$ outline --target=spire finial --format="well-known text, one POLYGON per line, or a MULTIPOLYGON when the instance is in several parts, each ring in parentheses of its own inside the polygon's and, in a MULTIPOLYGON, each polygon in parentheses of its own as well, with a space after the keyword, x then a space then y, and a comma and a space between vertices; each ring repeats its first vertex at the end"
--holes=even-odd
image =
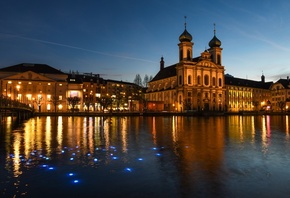
POLYGON ((216 24, 214 22, 214 37, 216 34, 216 24))
POLYGON ((186 20, 187 16, 184 16, 185 21, 184 25, 186 30, 186 20))

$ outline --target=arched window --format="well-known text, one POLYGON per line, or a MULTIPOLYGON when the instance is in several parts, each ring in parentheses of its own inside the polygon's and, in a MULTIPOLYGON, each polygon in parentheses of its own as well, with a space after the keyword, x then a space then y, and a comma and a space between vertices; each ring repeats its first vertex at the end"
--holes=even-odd
POLYGON ((180 58, 179 56, 180 60, 180 62, 183 58, 183 50, 180 50, 180 56, 179 54, 180 58))
POLYGON ((205 85, 209 85, 209 77, 210 76, 206 75, 204 77, 204 83, 205 85))
POLYGON ((212 85, 215 86, 216 86, 216 78, 214 76, 212 79, 212 85))
POLYGON ((200 86, 201 82, 200 76, 197 76, 197 84, 199 84, 200 86))
POLYGON ((220 65, 221 65, 221 55, 219 53, 217 56, 217 64, 220 65))
POLYGON ((222 80, 223 79, 219 78, 219 86, 222 86, 222 80))
POLYGON ((183 103, 182 102, 182 98, 180 94, 179 99, 179 104, 183 103))
POLYGON ((179 79, 179 85, 182 85, 182 76, 180 74, 179 79))
POLYGON ((191 75, 188 75, 188 84, 191 84, 191 75))
POLYGON ((191 54, 190 50, 187 50, 187 60, 190 60, 191 58, 191 54))

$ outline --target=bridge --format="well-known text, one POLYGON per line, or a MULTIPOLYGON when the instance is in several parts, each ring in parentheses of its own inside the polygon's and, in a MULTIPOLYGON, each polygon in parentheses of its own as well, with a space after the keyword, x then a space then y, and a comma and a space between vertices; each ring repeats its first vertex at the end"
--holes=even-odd
POLYGON ((10 98, 5 96, 1 96, 0 99, 0 118, 1 124, 5 121, 8 116, 11 116, 13 119, 16 118, 16 120, 20 123, 25 120, 28 119, 33 116, 34 109, 28 105, 17 100, 13 100, 10 98))

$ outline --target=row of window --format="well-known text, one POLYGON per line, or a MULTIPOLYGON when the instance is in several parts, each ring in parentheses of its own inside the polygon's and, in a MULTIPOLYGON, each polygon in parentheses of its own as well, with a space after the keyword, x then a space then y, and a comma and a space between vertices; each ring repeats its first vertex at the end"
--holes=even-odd
MULTIPOLYGON (((205 74, 207 75, 204 75, 204 77, 203 82, 205 86, 209 86, 210 84, 210 79, 209 75, 205 74)), ((187 83, 190 84, 192 84, 192 76, 190 75, 188 75, 187 79, 187 83)), ((202 84, 201 80, 201 76, 199 74, 197 77, 197 84, 200 85, 202 84)), ((211 84, 212 86, 216 86, 216 77, 212 77, 212 81, 211 84)), ((222 84, 222 80, 220 77, 218 80, 218 86, 220 86, 221 88, 222 84)), ((179 79, 179 85, 180 85, 184 84, 182 82, 182 77, 180 74, 179 79)))

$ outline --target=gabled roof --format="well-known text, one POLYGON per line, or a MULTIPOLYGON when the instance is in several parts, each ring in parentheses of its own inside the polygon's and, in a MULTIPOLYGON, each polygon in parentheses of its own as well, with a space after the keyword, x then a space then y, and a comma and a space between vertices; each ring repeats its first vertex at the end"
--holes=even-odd
POLYGON ((175 64, 164 68, 158 72, 154 78, 149 82, 151 82, 167 78, 171 77, 176 76, 176 68, 177 64, 175 64))
POLYGON ((225 75, 225 84, 228 85, 239 86, 255 88, 264 89, 269 89, 273 82, 268 82, 256 81, 244 79, 232 77, 232 76, 225 75))
POLYGON ((29 71, 32 71, 36 73, 45 74, 65 74, 65 73, 50 66, 45 64, 36 64, 26 63, 22 63, 20 64, 19 64, 2 68, 1 67, 0 72, 14 72, 21 73, 29 71))
POLYGON ((289 88, 290 84, 290 80, 288 79, 280 79, 276 82, 275 83, 275 84, 278 83, 282 84, 284 88, 289 89, 290 87, 289 88))

